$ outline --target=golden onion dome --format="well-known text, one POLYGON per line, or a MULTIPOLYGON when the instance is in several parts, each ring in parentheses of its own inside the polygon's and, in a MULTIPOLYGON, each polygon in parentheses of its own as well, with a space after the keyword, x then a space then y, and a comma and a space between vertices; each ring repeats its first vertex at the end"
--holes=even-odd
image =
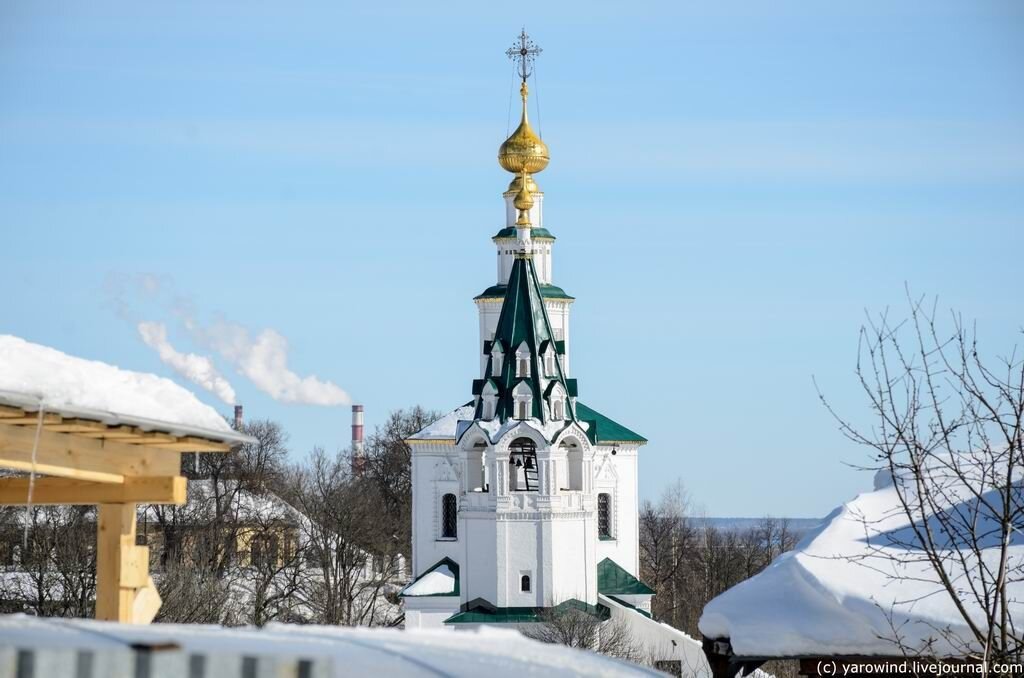
POLYGON ((507 171, 518 174, 522 172, 534 173, 542 171, 549 164, 549 156, 548 147, 533 131, 529 124, 527 116, 527 105, 528 89, 524 80, 521 89, 523 104, 522 116, 520 124, 510 137, 500 146, 498 156, 499 164, 507 171))
MULTIPOLYGON (((516 175, 514 179, 510 183, 504 195, 506 196, 517 194, 521 189, 523 185, 523 176, 521 173, 516 175)), ((526 174, 526 189, 532 194, 536 194, 541 192, 537 184, 531 175, 526 174)))
POLYGON ((519 191, 516 195, 513 202, 515 208, 520 211, 528 211, 533 208, 534 202, 529 189, 525 187, 521 187, 519 191))

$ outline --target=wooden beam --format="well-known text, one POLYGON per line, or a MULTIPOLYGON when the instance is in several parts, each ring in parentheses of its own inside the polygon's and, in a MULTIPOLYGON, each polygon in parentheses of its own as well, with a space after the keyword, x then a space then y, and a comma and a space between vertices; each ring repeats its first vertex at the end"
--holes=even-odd
MULTIPOLYGON (((4 420, 4 424, 23 425, 35 425, 39 422, 39 417, 37 413, 22 412, 20 417, 9 417, 4 420)), ((63 421, 60 415, 49 413, 44 413, 43 418, 44 425, 51 424, 59 424, 63 421)))
POLYGON ((154 582, 151 576, 149 576, 145 587, 139 589, 134 600, 132 613, 133 623, 140 624, 148 624, 154 619, 161 606, 162 601, 154 582))
POLYGON ((166 450, 174 450, 182 452, 228 452, 231 448, 231 444, 218 442, 192 437, 185 437, 171 443, 154 443, 156 444, 142 443, 148 448, 152 448, 166 450))
POLYGON ((126 476, 174 476, 180 472, 180 452, 174 450, 154 449, 108 440, 91 439, 72 434, 51 432, 44 429, 40 432, 35 466, 32 462, 32 451, 36 433, 35 427, 8 426, 0 418, 0 467, 26 471, 34 469, 39 474, 111 483, 122 483, 126 476))
POLYGON ((135 588, 122 586, 122 574, 131 579, 132 572, 122 572, 124 561, 124 555, 135 548, 136 532, 136 506, 132 504, 101 504, 98 509, 97 548, 96 607, 95 611, 96 619, 128 623, 132 622, 132 612, 136 592, 135 588))
MULTIPOLYGON (((116 503, 172 504, 181 505, 185 503, 187 483, 186 478, 179 476, 160 476, 156 477, 129 477, 121 484, 105 483, 69 478, 45 477, 35 479, 32 492, 32 504, 37 505, 86 505, 116 503)), ((0 478, 0 505, 24 505, 28 499, 29 478, 0 478)))

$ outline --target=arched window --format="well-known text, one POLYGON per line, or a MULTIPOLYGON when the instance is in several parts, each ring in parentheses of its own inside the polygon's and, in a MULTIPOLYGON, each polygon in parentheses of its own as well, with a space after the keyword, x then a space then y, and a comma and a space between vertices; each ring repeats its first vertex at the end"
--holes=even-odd
POLYGON ((566 451, 566 456, 568 472, 568 485, 566 489, 573 491, 579 491, 583 490, 583 452, 580 446, 575 443, 567 444, 563 443, 563 447, 566 451))
POLYGON ((598 496, 598 504, 597 508, 598 512, 598 532, 599 538, 606 539, 612 538, 611 523, 611 495, 607 493, 600 493, 598 496))
POLYGON ((517 367, 516 374, 517 377, 530 377, 530 363, 531 353, 530 348, 524 340, 516 351, 516 363, 517 367))
POLYGON ((510 480, 510 491, 536 491, 538 487, 538 468, 536 456, 536 445, 530 438, 518 438, 511 443, 509 450, 510 480))
POLYGON ((564 417, 564 399, 556 398, 552 404, 552 419, 556 421, 561 421, 564 417))
POLYGON ((521 580, 521 592, 531 592, 531 579, 529 575, 522 575, 521 580))
POLYGON ((457 538, 457 500, 454 494, 449 493, 442 496, 442 537, 448 539, 453 539, 457 538))
POLYGON ((513 390, 513 397, 515 405, 515 419, 524 420, 531 418, 532 414, 532 406, 533 392, 529 383, 525 381, 521 381, 513 390))

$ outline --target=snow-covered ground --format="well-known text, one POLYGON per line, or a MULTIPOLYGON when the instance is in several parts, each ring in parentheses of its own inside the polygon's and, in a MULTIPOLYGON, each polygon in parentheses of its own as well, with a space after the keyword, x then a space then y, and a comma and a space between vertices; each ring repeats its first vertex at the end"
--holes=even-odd
MULTIPOLYGON (((734 655, 750 657, 781 656, 902 655, 897 636, 907 652, 943 656, 963 654, 964 643, 972 637, 951 596, 940 585, 937 575, 922 550, 913 548, 908 519, 902 509, 891 476, 881 472, 875 477, 875 490, 861 494, 826 517, 819 528, 808 533, 795 549, 779 557, 764 571, 718 596, 706 605, 698 627, 709 638, 730 638, 734 655)), ((982 612, 967 593, 972 582, 977 584, 978 563, 968 554, 947 560, 948 574, 964 591, 961 600, 976 621, 982 612)), ((1024 587, 1019 581, 1010 585, 1011 612, 1018 618, 1024 613, 1024 587)), ((1015 539, 1009 550, 1010 568, 1020 568, 1024 562, 1024 544, 1015 539)), ((970 488, 950 488, 950 496, 973 497, 970 488)), ((998 549, 992 547, 981 554, 986 562, 998 557, 998 549)))
POLYGON ((332 678, 346 676, 437 676, 497 678, 531 676, 648 676, 663 675, 646 668, 587 652, 532 641, 513 631, 486 627, 475 631, 413 631, 271 624, 263 629, 244 628, 236 629, 199 625, 164 625, 134 626, 88 620, 48 619, 12 615, 0 617, 0 678, 15 678, 20 660, 33 662, 36 676, 73 676, 81 653, 90 653, 93 675, 114 678, 148 675, 154 678, 167 678, 191 675, 190 669, 201 663, 205 676, 274 675, 306 675, 312 678, 332 678), (148 673, 138 674, 139 662, 147 663, 148 673))

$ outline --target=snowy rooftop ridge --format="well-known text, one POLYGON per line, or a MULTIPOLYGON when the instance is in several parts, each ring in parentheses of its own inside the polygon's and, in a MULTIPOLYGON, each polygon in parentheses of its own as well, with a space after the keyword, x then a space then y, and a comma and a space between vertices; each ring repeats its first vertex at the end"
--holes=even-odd
POLYGON ((11 335, 0 335, 0 404, 35 411, 41 408, 48 412, 97 421, 110 425, 131 425, 146 430, 166 431, 178 435, 192 435, 221 441, 248 442, 250 437, 235 432, 215 409, 201 402, 193 393, 170 380, 153 374, 125 370, 109 364, 68 355, 50 347, 32 343, 11 335))
MULTIPOLYGON (((714 598, 705 607, 699 622, 700 633, 711 639, 729 638, 736 657, 895 656, 913 653, 939 657, 962 655, 964 647, 973 645, 971 633, 928 562, 916 549, 908 549, 909 520, 900 506, 897 490, 888 472, 877 473, 872 491, 863 493, 833 511, 792 550, 780 556, 765 570, 714 598)), ((1008 585, 1013 617, 1024 615, 1024 581, 1008 585)), ((966 569, 961 565, 946 570, 955 582, 974 576, 978 565, 967 553, 966 569)), ((1024 542, 1011 542, 1008 555, 1011 568, 1024 565, 1024 542)), ((977 623, 984 611, 969 597, 961 601, 977 623)), ((999 555, 996 548, 981 551, 981 558, 987 562, 999 555)), ((959 496, 973 496, 965 486, 959 496)))
POLYGON ((261 629, 178 624, 130 625, 79 619, 50 619, 19 615, 0 616, 0 653, 13 657, 13 649, 34 654, 34 665, 55 668, 62 674, 73 675, 78 650, 91 650, 93 655, 95 675, 133 675, 135 648, 162 648, 149 654, 151 674, 154 678, 188 675, 190 656, 203 656, 208 668, 234 667, 234 672, 207 675, 236 675, 244 657, 255 663, 258 675, 299 675, 298 664, 304 662, 311 675, 335 678, 346 676, 431 676, 517 678, 527 675, 590 676, 597 677, 662 676, 656 671, 589 652, 531 640, 510 629, 482 628, 475 631, 406 631, 397 629, 302 626, 273 623, 261 629))

